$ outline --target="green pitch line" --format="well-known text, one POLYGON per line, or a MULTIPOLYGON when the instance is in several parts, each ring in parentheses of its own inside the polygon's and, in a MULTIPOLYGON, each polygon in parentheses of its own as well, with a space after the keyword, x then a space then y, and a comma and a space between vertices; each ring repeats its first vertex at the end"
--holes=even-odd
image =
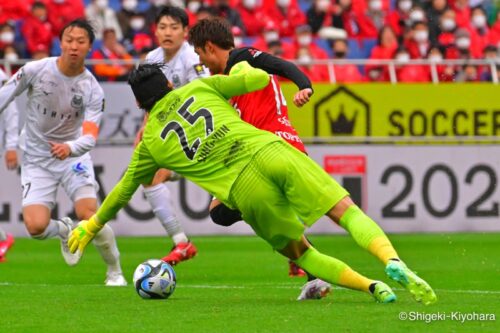
MULTIPOLYGON (((8 256, 8 262, 0 264, 0 330, 11 333, 24 332, 140 332, 151 331, 186 332, 420 332, 500 332, 500 285, 498 281, 500 270, 500 234, 434 234, 430 235, 394 235, 390 237, 404 260, 433 286, 439 298, 438 304, 426 307, 414 302, 408 293, 385 276, 383 265, 362 250, 347 236, 310 236, 317 248, 346 262, 365 275, 382 280, 392 286, 398 297, 397 303, 387 305, 376 304, 369 295, 337 287, 327 298, 317 301, 299 302, 295 300, 304 281, 300 278, 288 278, 286 261, 257 237, 193 237, 200 253, 196 258, 175 267, 178 279, 177 289, 172 297, 165 301, 148 301, 140 299, 132 286, 113 288, 104 287, 105 267, 93 246, 84 256, 81 263, 75 267, 66 267, 60 253, 58 240, 40 241, 19 238, 8 256), (480 320, 479 315, 495 314, 496 320, 480 320)), ((134 268, 144 260, 163 256, 172 246, 167 238, 118 238, 125 276, 131 282, 134 268)))

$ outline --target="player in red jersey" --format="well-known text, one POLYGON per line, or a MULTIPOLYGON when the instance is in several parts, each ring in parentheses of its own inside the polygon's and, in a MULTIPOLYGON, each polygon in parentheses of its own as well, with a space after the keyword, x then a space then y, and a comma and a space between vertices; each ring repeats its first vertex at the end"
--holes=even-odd
MULTIPOLYGON (((242 119, 260 129, 271 132, 282 138, 299 150, 306 153, 304 145, 288 118, 287 102, 284 97, 276 75, 289 79, 296 84, 299 90, 294 97, 294 104, 300 107, 308 102, 313 92, 311 83, 307 76, 292 63, 250 47, 235 48, 231 30, 225 21, 218 19, 200 20, 189 32, 189 42, 193 45, 203 64, 210 69, 211 74, 227 74, 236 63, 246 61, 253 67, 263 69, 272 76, 270 82, 264 89, 232 98, 231 103, 239 113, 242 119)), ((215 198, 210 205, 210 216, 215 223, 224 226, 229 226, 242 219, 240 212, 229 208, 215 198)), ((332 288, 329 284, 308 273, 308 281, 304 287, 298 299, 315 299, 325 297, 332 288)), ((290 261, 289 276, 303 276, 306 272, 290 261)))

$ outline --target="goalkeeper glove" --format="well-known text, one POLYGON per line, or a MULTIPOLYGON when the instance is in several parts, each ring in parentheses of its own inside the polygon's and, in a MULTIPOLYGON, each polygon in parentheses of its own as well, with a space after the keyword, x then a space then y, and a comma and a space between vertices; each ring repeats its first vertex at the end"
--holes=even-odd
POLYGON ((75 229, 71 233, 68 241, 68 245, 71 253, 75 253, 78 249, 83 255, 84 250, 88 244, 103 227, 104 225, 99 223, 94 214, 89 220, 85 220, 81 221, 75 229))

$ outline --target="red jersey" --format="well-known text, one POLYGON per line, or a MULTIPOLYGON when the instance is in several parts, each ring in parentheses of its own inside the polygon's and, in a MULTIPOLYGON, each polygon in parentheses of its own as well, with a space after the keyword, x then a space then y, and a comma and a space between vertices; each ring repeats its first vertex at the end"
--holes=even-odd
POLYGON ((246 122, 253 125, 257 128, 271 132, 285 140, 299 150, 305 153, 306 151, 303 143, 288 118, 288 111, 286 101, 277 79, 275 76, 271 75, 271 79, 269 84, 264 89, 243 95, 233 97, 230 102, 239 113, 241 118, 246 122))
POLYGON ((240 96, 233 97, 231 100, 232 105, 237 109, 242 119, 246 122, 251 124, 257 128, 271 132, 282 138, 301 151, 305 153, 305 147, 289 120, 287 104, 276 76, 278 75, 294 82, 300 90, 307 88, 312 88, 309 78, 293 64, 285 60, 278 58, 254 48, 242 47, 230 51, 228 61, 224 73, 228 74, 233 65, 241 61, 248 61, 252 66, 266 71, 267 73, 272 74, 270 82, 264 89, 240 96))

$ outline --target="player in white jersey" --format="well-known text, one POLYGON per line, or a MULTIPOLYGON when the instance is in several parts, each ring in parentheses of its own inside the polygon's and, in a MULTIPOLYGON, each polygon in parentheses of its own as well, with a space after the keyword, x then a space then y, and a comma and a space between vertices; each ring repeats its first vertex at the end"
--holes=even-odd
MULTIPOLYGON (((61 55, 27 63, 0 89, 0 114, 15 97, 27 90, 28 100, 26 108, 26 120, 20 136, 20 146, 23 151, 21 166, 21 179, 23 190, 23 217, 25 225, 32 238, 41 240, 59 236, 64 259, 70 265, 77 264, 82 254, 71 254, 67 247, 67 239, 73 224, 69 217, 58 220, 51 219, 51 210, 55 204, 58 185, 60 184, 74 203, 75 211, 78 219, 92 216, 97 209, 96 183, 89 151, 95 146, 104 105, 104 94, 96 79, 84 66, 85 57, 91 49, 94 38, 94 32, 88 22, 83 20, 76 20, 69 23, 61 32, 61 55)), ((112 229, 109 228, 100 234, 94 243, 108 267, 105 284, 109 286, 120 286, 128 284, 122 274, 117 246, 112 229)))
MULTIPOLYGON (((164 63, 162 71, 176 89, 198 78, 208 76, 208 73, 200 63, 199 59, 193 48, 186 40, 188 29, 188 15, 182 8, 171 6, 164 6, 156 18, 156 28, 155 35, 158 41, 159 47, 148 53, 144 61, 150 63, 164 63)), ((171 252, 162 259, 167 262, 174 265, 181 261, 188 260, 197 254, 197 248, 190 242, 175 215, 171 202, 171 194, 164 182, 168 180, 174 180, 177 176, 172 172, 162 168, 157 173, 151 185, 144 185, 144 194, 151 206, 154 213, 174 242, 171 252)), ((142 135, 142 129, 136 140, 136 145, 142 135)), ((146 112, 144 124, 147 120, 146 112)))
MULTIPOLYGON (((6 108, 4 113, 0 115, 0 157, 3 150, 5 153, 5 161, 7 169, 11 170, 15 170, 18 165, 17 151, 18 139, 18 111, 14 102, 12 102, 6 108)), ((0 227, 0 263, 6 261, 5 256, 7 252, 12 246, 14 243, 14 237, 10 234, 8 234, 0 227)), ((0 87, 7 82, 8 76, 0 68, 0 87)))

